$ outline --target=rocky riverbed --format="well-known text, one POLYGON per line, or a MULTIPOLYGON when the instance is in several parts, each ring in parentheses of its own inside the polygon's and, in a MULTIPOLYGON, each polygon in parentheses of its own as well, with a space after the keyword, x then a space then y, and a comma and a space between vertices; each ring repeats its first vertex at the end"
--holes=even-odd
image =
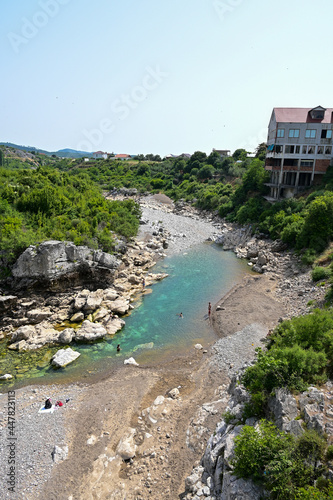
MULTIPOLYGON (((282 247, 274 247, 272 242, 251 236, 250 231, 228 224, 209 214, 201 214, 181 202, 175 206, 161 195, 142 199, 142 223, 138 240, 122 258, 124 277, 118 276, 119 282, 111 287, 126 298, 129 276, 135 276, 137 291, 142 291, 142 277, 147 276, 144 261, 147 252, 150 262, 162 257, 165 252, 183 251, 198 242, 222 238, 226 248, 232 249, 240 256, 248 257, 252 266, 257 266, 258 275, 248 278, 232 290, 217 304, 212 307, 213 324, 221 339, 205 354, 205 347, 193 350, 187 357, 168 361, 164 365, 150 368, 127 366, 90 384, 26 387, 16 391, 16 413, 20 453, 17 457, 17 499, 56 498, 61 500, 102 499, 159 499, 174 500, 181 495, 185 498, 185 480, 194 465, 198 465, 209 438, 227 405, 229 398, 227 390, 231 377, 245 361, 249 362, 254 358, 255 348, 262 345, 268 331, 279 319, 308 311, 310 301, 321 303, 325 290, 312 286, 307 268, 303 270, 297 259, 282 247), (38 410, 47 396, 55 400, 69 401, 49 415, 38 415, 38 410), (138 273, 126 272, 128 261, 138 273)), ((8 431, 8 398, 5 391, 0 397, 1 419, 1 458, 6 456, 5 436, 8 431)), ((76 290, 60 309, 68 314, 86 313, 87 298, 95 290, 89 290, 82 307, 75 312, 73 305, 81 296, 81 290, 76 290)), ((25 305, 27 298, 18 296, 17 301, 24 310, 24 319, 36 304, 25 305)), ((52 314, 58 315, 59 304, 46 304, 52 314)), ((6 462, 0 470, 1 484, 5 484, 6 462)), ((8 320, 4 333, 8 335, 13 331, 8 320)), ((209 497, 210 491, 202 489, 200 496, 209 497)), ((14 498, 5 489, 3 498, 14 498)), ((8 319, 13 307, 7 307, 8 319)), ((105 298, 104 294, 98 308, 105 298)))

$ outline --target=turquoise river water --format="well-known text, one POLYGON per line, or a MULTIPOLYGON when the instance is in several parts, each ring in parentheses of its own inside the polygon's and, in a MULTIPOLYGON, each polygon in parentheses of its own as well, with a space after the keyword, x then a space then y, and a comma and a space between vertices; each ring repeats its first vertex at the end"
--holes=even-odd
POLYGON ((225 252, 218 245, 205 243, 196 246, 184 253, 168 257, 156 264, 152 271, 168 273, 169 277, 151 286, 151 293, 141 294, 133 304, 135 309, 125 318, 126 326, 115 335, 99 342, 90 344, 75 344, 71 346, 82 354, 73 364, 57 371, 50 367, 50 358, 60 347, 44 348, 37 352, 20 353, 7 350, 5 342, 0 345, 0 372, 14 375, 11 385, 20 386, 32 383, 71 382, 77 381, 105 373, 123 364, 124 359, 132 356, 142 366, 156 365, 177 355, 184 355, 198 342, 206 347, 217 339, 208 319, 208 302, 215 303, 250 271, 245 261, 238 260, 232 252, 225 252), (117 344, 121 344, 121 352, 116 351, 117 344), (183 319, 178 316, 182 311, 183 319))

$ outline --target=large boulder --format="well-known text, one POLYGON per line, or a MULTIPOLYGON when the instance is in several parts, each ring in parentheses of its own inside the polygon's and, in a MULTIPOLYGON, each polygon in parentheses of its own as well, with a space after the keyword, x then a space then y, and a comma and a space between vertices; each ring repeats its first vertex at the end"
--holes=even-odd
POLYGON ((127 313, 129 309, 129 301, 125 299, 121 298, 119 298, 114 301, 113 301, 108 304, 111 309, 113 313, 123 315, 127 313))
POLYGON ((17 342, 23 340, 27 340, 32 337, 35 333, 35 328, 31 325, 24 325, 17 329, 13 334, 11 338, 11 343, 17 342))
POLYGON ((58 342, 62 344, 68 344, 72 342, 73 337, 75 333, 75 330, 72 328, 66 328, 60 333, 58 338, 58 342))
POLYGON ((117 447, 116 452, 123 460, 128 460, 134 457, 136 453, 137 447, 136 443, 135 445, 134 437, 136 433, 136 429, 129 429, 127 433, 120 441, 117 447))
POLYGON ((90 341, 102 338, 107 334, 107 330, 99 323, 93 323, 86 319, 82 324, 81 328, 75 331, 74 337, 76 341, 90 341))
POLYGON ((0 296, 0 312, 3 312, 10 309, 14 306, 16 305, 18 298, 17 296, 9 295, 7 296, 0 296))
POLYGON ((47 308, 36 308, 38 309, 33 309, 27 312, 27 315, 26 313, 28 319, 31 324, 36 324, 48 319, 52 315, 51 311, 47 308))
POLYGON ((90 293, 86 300, 85 307, 84 305, 84 310, 89 313, 94 311, 99 308, 102 302, 104 294, 104 291, 101 289, 99 289, 95 291, 90 293))
POLYGON ((125 326, 125 321, 119 318, 111 317, 104 323, 103 327, 104 326, 106 330, 108 335, 113 335, 123 328, 124 324, 125 326))
POLYGON ((80 355, 81 354, 75 351, 70 348, 66 348, 68 349, 61 349, 52 357, 51 362, 52 365, 57 368, 64 367, 68 365, 70 363, 76 360, 80 355))
POLYGON ((76 277, 82 281, 90 281, 93 277, 97 279, 100 277, 106 280, 113 276, 120 263, 115 257, 100 250, 93 250, 83 246, 76 246, 71 242, 67 242, 51 240, 42 243, 37 246, 32 245, 24 251, 13 266, 12 273, 17 282, 18 286, 26 286, 30 283, 41 283, 45 286, 49 282, 58 282, 61 287, 73 285, 73 281, 76 277), (62 278, 66 276, 71 277, 67 282, 62 278))

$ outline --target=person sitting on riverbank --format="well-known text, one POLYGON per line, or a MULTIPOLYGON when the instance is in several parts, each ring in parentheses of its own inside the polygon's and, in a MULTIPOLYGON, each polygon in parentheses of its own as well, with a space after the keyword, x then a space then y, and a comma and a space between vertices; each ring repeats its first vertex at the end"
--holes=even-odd
POLYGON ((44 408, 47 409, 51 409, 52 407, 52 403, 50 398, 47 398, 45 402, 44 408))

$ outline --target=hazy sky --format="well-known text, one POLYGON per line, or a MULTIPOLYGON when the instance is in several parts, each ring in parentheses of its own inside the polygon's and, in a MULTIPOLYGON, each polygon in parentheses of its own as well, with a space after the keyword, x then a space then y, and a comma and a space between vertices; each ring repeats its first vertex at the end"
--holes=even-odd
POLYGON ((213 148, 234 150, 240 146, 252 151, 266 136, 268 123, 273 106, 314 107, 318 105, 333 107, 332 76, 332 34, 333 0, 22 0, 1 0, 0 43, 1 66, 0 81, 1 99, 0 140, 53 151, 64 148, 134 154, 138 153, 177 154, 199 150, 209 153, 213 148))

